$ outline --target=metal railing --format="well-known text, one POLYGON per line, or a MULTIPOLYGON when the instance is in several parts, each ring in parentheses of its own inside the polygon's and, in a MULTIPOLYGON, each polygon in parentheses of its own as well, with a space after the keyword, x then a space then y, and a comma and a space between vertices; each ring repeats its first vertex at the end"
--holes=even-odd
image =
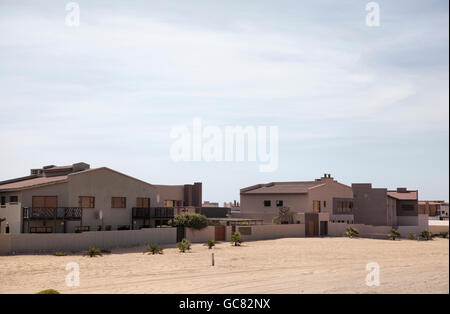
POLYGON ((173 218, 174 216, 174 208, 170 207, 160 207, 142 208, 138 208, 134 207, 133 209, 132 207, 132 217, 135 218, 144 218, 148 219, 153 218, 173 218))
POLYGON ((74 220, 78 220, 82 218, 82 207, 23 207, 23 218, 28 220, 33 219, 57 219, 74 220))

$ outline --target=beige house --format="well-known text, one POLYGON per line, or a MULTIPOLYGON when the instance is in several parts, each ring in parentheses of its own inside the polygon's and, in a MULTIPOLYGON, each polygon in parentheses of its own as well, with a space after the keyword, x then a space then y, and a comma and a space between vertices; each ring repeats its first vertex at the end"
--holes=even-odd
POLYGON ((327 235, 328 220, 344 221, 348 223, 353 223, 352 206, 353 191, 351 187, 338 182, 327 173, 324 176, 313 181, 285 182, 275 182, 264 184, 259 184, 241 189, 240 192, 240 213, 233 213, 233 217, 249 218, 256 219, 263 219, 265 223, 272 223, 273 218, 280 215, 280 211, 287 211, 293 214, 293 223, 305 223, 306 236, 320 235, 327 235))
POLYGON ((40 169, 32 169, 29 176, 0 182, 0 233, 67 233, 87 231, 98 231, 139 229, 143 227, 153 227, 157 225, 164 224, 186 205, 195 211, 195 205, 201 204, 201 184, 174 186, 156 186, 105 167, 93 169, 86 163, 78 163, 70 166, 47 166, 40 169))

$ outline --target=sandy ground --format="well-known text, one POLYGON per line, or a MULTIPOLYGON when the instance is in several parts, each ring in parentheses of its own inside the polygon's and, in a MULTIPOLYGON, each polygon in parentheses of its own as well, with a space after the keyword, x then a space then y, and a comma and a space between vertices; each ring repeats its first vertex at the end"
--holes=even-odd
POLYGON ((397 241, 362 239, 330 238, 298 238, 243 243, 243 247, 233 247, 228 243, 220 243, 212 251, 200 244, 193 245, 191 253, 182 254, 175 248, 166 248, 163 255, 144 255, 141 248, 113 250, 113 254, 95 258, 90 258, 77 255, 62 257, 47 255, 25 255, 0 257, 0 293, 31 293, 50 288, 56 289, 63 293, 295 293, 449 293, 449 241, 445 239, 436 239, 432 241, 417 241, 403 240, 397 241), (80 287, 67 287, 65 283, 66 272, 65 267, 68 262, 77 262, 80 267, 80 287), (380 286, 367 287, 365 279, 367 274, 366 266, 370 261, 380 264, 380 286), (211 255, 215 253, 215 266, 211 267, 211 255))

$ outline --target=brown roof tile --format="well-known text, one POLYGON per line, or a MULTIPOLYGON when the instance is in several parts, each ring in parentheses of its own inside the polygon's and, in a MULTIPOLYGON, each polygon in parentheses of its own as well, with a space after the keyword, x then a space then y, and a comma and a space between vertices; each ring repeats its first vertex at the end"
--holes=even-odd
POLYGON ((68 176, 56 176, 54 177, 41 177, 15 182, 0 185, 0 190, 7 190, 24 189, 33 187, 41 185, 51 184, 61 182, 67 180, 68 176))
POLYGON ((396 199, 401 200, 417 200, 418 198, 418 192, 416 191, 401 192, 393 191, 388 191, 387 194, 389 196, 396 199))

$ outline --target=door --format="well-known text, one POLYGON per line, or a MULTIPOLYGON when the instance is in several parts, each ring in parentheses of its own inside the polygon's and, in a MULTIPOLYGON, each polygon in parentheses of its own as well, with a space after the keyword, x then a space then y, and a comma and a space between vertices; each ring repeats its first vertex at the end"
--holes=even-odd
POLYGON ((215 226, 215 241, 225 241, 225 230, 226 230, 225 226, 215 226))
POLYGON ((328 222, 326 221, 321 221, 320 224, 320 234, 321 236, 325 236, 328 235, 328 222))
POLYGON ((313 237, 315 234, 315 225, 314 221, 308 221, 308 234, 306 234, 310 237, 313 237))
POLYGON ((185 227, 179 226, 177 228, 177 240, 175 241, 180 242, 185 238, 185 227))

